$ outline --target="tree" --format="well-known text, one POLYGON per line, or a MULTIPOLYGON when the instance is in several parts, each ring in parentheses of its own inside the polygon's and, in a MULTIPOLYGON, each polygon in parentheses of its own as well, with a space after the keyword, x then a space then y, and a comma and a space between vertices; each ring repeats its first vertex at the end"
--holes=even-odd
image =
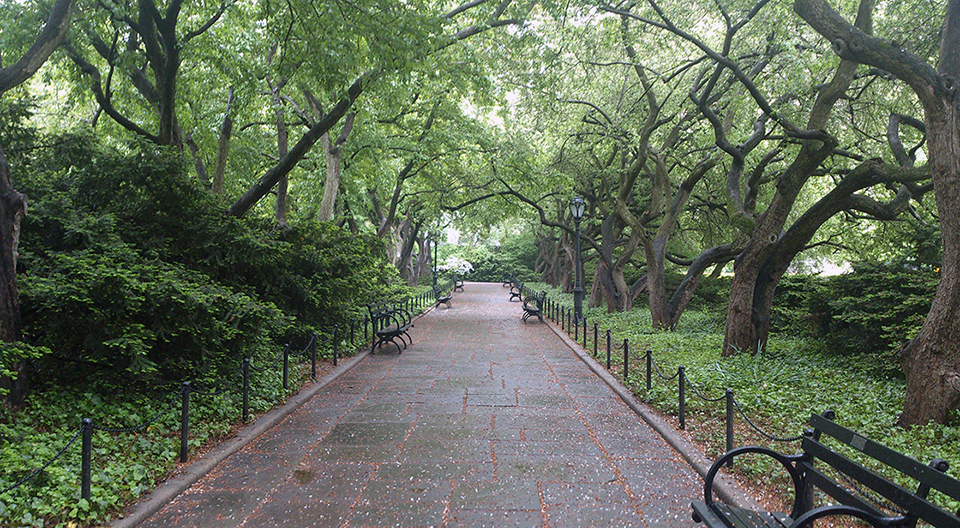
MULTIPOLYGON (((814 49, 769 1, 762 0, 732 9, 719 5, 715 19, 726 28, 719 39, 697 36, 679 25, 677 19, 693 27, 687 13, 677 10, 668 12, 651 0, 647 12, 619 12, 659 28, 695 46, 712 68, 690 94, 700 113, 712 124, 714 141, 727 157, 726 208, 736 233, 726 250, 737 254, 729 298, 723 355, 759 351, 768 338, 772 297, 781 276, 827 220, 838 214, 864 213, 876 219, 891 219, 904 210, 908 199, 921 197, 923 191, 910 184, 923 177, 923 171, 906 170, 874 161, 881 152, 870 134, 859 131, 877 123, 876 115, 896 108, 897 99, 883 107, 871 86, 884 79, 880 71, 857 73, 855 64, 845 60, 825 71, 817 71, 800 57, 797 50, 814 49), (846 126, 832 115, 841 101, 855 127, 846 126), (822 198, 801 214, 810 195, 822 198), (792 75, 805 80, 801 83, 778 82, 792 75), (774 22, 751 30, 756 19, 774 22), (892 188, 894 196, 884 202, 884 187, 892 188), (799 40, 792 46, 781 45, 792 37, 799 40), (777 76, 771 76, 768 69, 779 66, 777 76), (813 93, 815 97, 801 97, 803 89, 813 93), (866 118, 857 112, 867 106, 866 118)), ((857 25, 867 31, 872 27, 873 0, 861 1, 857 25)))
MULTIPOLYGON (((286 176, 320 139, 350 111, 357 99, 368 87, 383 76, 403 69, 416 60, 443 49, 452 44, 467 39, 490 29, 518 24, 521 20, 514 18, 506 19, 502 18, 512 0, 504 0, 495 5, 486 1, 468 3, 457 7, 443 16, 444 20, 453 21, 467 12, 481 10, 485 7, 489 7, 483 20, 477 24, 470 25, 443 37, 437 43, 433 34, 420 41, 406 37, 407 32, 395 27, 371 31, 368 37, 382 39, 391 34, 392 45, 383 42, 377 51, 381 54, 379 63, 372 64, 370 69, 357 76, 353 82, 339 97, 334 105, 312 126, 304 133, 292 148, 233 204, 227 210, 227 215, 242 216, 262 198, 273 189, 282 178, 286 176)), ((390 20, 390 24, 398 24, 402 21, 412 25, 420 15, 404 11, 401 19, 390 20)), ((429 25, 422 19, 423 26, 429 25)))
POLYGON ((186 137, 180 125, 177 112, 178 99, 177 95, 182 63, 182 51, 195 39, 201 36, 220 20, 229 5, 224 2, 209 13, 197 13, 202 17, 200 23, 185 32, 179 27, 183 6, 180 0, 171 2, 163 13, 153 0, 141 0, 127 12, 121 8, 96 13, 109 15, 110 19, 122 28, 105 40, 96 30, 96 24, 87 25, 86 36, 91 47, 110 70, 105 81, 99 66, 77 45, 68 46, 69 57, 91 81, 91 89, 100 108, 122 127, 159 145, 171 145, 183 150, 186 137), (138 106, 151 114, 149 118, 126 112, 116 104, 112 72, 119 68, 128 78, 141 100, 138 106), (145 62, 145 68, 129 66, 145 62))
MULTIPOLYGON (((21 221, 27 213, 27 201, 25 196, 14 188, 7 159, 0 145, 0 341, 7 343, 18 342, 21 336, 19 303, 16 272, 21 221)), ((0 96, 23 83, 41 67, 66 36, 69 28, 72 0, 57 0, 43 28, 32 45, 16 63, 0 69, 0 96)), ((21 359, 16 364, 7 366, 15 375, 15 379, 3 378, 0 382, 0 386, 9 389, 8 400, 14 404, 21 404, 28 393, 28 382, 26 375, 25 362, 21 359)))
POLYGON ((948 0, 946 7, 938 64, 935 68, 919 56, 904 49, 897 43, 886 42, 850 24, 823 0, 794 0, 794 11, 830 43, 835 53, 844 60, 876 67, 888 72, 909 86, 917 96, 923 109, 933 186, 940 219, 943 253, 940 280, 931 308, 917 337, 906 344, 901 353, 901 362, 907 381, 907 391, 900 423, 904 425, 922 424, 932 420, 944 424, 960 406, 960 321, 956 316, 960 307, 960 92, 957 88, 960 76, 960 0, 948 0))

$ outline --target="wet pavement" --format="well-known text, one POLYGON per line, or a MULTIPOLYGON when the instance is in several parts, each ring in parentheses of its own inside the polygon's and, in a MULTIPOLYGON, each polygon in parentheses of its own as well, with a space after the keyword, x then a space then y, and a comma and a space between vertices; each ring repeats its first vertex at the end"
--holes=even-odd
POLYGON ((589 526, 692 527, 689 503, 702 493, 701 479, 670 446, 613 392, 545 323, 521 322, 522 309, 499 284, 467 283, 464 292, 457 292, 449 309, 440 306, 416 321, 412 334, 413 344, 400 353, 391 345, 370 355, 324 387, 282 421, 232 455, 140 525, 147 528, 190 527, 430 526, 447 527, 570 527, 589 526))

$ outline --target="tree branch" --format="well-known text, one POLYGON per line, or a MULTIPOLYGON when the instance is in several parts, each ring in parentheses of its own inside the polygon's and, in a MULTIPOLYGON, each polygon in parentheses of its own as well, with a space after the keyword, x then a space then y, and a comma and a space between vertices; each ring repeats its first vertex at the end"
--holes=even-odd
POLYGON ((28 51, 13 65, 0 69, 0 94, 5 92, 21 84, 34 74, 45 62, 57 47, 62 43, 68 32, 71 12, 72 0, 56 0, 44 27, 28 51))

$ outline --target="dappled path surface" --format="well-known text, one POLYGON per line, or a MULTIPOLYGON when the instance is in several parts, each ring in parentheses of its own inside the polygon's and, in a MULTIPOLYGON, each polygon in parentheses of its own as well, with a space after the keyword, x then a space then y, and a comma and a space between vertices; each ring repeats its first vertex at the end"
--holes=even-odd
POLYGON ((276 426, 224 462, 142 525, 151 528, 180 526, 215 527, 399 526, 544 527, 609 526, 671 527, 692 526, 689 503, 701 493, 701 481, 694 471, 544 324, 520 322, 520 303, 508 301, 507 291, 498 284, 470 283, 452 299, 452 308, 437 308, 415 322, 412 345, 399 354, 390 346, 368 357, 330 384, 276 426))

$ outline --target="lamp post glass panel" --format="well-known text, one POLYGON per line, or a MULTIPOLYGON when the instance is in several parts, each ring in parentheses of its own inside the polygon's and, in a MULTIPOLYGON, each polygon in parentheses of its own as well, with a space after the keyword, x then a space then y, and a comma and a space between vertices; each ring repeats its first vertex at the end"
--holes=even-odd
POLYGON ((585 201, 582 197, 576 196, 571 200, 570 207, 570 211, 575 223, 576 232, 575 241, 574 261, 575 271, 575 279, 573 291, 574 295, 574 323, 579 324, 582 319, 582 312, 583 290, 581 282, 580 225, 583 216, 585 205, 585 201))

